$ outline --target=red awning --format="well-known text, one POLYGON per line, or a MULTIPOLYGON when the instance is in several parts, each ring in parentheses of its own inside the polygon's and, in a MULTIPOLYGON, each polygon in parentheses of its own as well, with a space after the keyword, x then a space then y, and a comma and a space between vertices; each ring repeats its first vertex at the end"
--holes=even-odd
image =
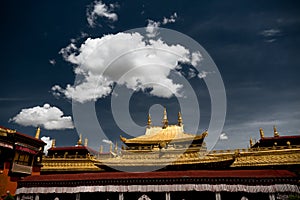
POLYGON ((16 148, 16 150, 22 151, 32 154, 37 154, 38 152, 33 150, 26 147, 20 146, 17 145, 16 148))

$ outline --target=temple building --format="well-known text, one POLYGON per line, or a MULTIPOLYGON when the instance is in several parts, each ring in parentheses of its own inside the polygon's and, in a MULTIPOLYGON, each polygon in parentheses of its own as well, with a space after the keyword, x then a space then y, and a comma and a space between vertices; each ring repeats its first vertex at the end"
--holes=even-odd
POLYGON ((178 114, 178 122, 174 125, 169 125, 167 115, 166 109, 164 109, 162 124, 162 126, 152 126, 150 114, 148 117, 147 127, 144 135, 130 139, 120 136, 121 140, 124 144, 119 156, 116 158, 103 159, 99 160, 95 160, 95 165, 96 165, 109 171, 113 170, 122 171, 130 171, 134 172, 141 171, 168 170, 206 169, 218 168, 219 169, 225 168, 234 162, 234 155, 230 154, 217 156, 207 155, 204 139, 209 132, 205 131, 199 135, 192 134, 184 132, 184 127, 180 111, 178 114))
POLYGON ((103 153, 101 149, 100 152, 98 152, 88 147, 88 140, 86 137, 84 144, 82 142, 82 136, 81 134, 78 141, 75 146, 61 147, 55 147, 55 140, 52 140, 52 148, 48 149, 48 153, 43 158, 43 166, 41 170, 41 174, 49 174, 72 173, 95 172, 102 171, 104 170, 94 165, 92 158, 97 157, 105 158, 111 156, 111 153, 103 153))
POLYGON ((281 169, 279 168, 289 169, 299 173, 300 159, 300 135, 290 136, 280 136, 275 126, 274 127, 274 133, 273 137, 265 137, 263 129, 260 129, 260 138, 255 144, 250 137, 250 148, 238 151, 235 161, 230 167, 247 168, 273 168, 281 169))
POLYGON ((29 136, 11 129, 0 126, 0 197, 8 191, 14 195, 17 187, 17 181, 18 181, 27 176, 40 174, 40 169, 42 166, 42 158, 43 150, 45 143, 39 139, 40 132, 40 128, 37 128, 35 137, 31 137, 29 136))
POLYGON ((97 152, 90 151, 87 145, 80 144, 81 136, 76 147, 57 147, 53 146, 43 160, 44 167, 42 169, 43 174, 38 176, 29 176, 18 182, 17 199, 52 200, 56 198, 72 200, 89 199, 142 200, 158 199, 175 200, 185 200, 198 198, 212 200, 224 200, 257 199, 264 200, 287 199, 289 195, 299 195, 299 181, 300 151, 299 136, 280 136, 274 126, 274 137, 265 137, 262 128, 260 131, 261 139, 254 143, 250 138, 250 147, 243 149, 213 151, 207 152, 205 145, 205 137, 209 134, 206 130, 200 134, 185 133, 181 113, 178 113, 178 120, 177 124, 170 125, 167 116, 168 111, 164 110, 162 126, 153 126, 149 115, 145 134, 134 138, 127 138, 120 136, 123 145, 121 149, 110 147, 110 153, 103 156, 97 156, 97 152), (86 163, 94 163, 93 167, 84 169, 81 165, 77 170, 76 159, 84 157, 86 163), (58 163, 59 167, 50 169, 49 164, 54 165, 58 163), (94 171, 95 167, 99 169, 94 171))

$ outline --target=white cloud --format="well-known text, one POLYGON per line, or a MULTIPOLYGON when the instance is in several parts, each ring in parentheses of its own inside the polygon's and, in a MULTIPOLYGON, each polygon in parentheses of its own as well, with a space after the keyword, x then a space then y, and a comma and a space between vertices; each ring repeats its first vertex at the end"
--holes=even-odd
POLYGON ((194 68, 189 68, 188 74, 187 75, 188 79, 189 79, 193 78, 197 76, 196 70, 192 69, 194 68))
POLYGON ((55 65, 56 63, 55 59, 50 59, 49 62, 51 65, 55 65))
POLYGON ((38 106, 31 108, 22 109, 21 112, 11 119, 8 121, 11 121, 24 126, 32 126, 37 127, 39 126, 45 129, 51 130, 68 129, 72 129, 74 128, 71 116, 62 116, 65 114, 58 108, 53 106, 53 107, 48 104, 44 104, 44 107, 38 106))
POLYGON ((96 26, 95 25, 95 21, 96 21, 98 17, 103 17, 108 19, 109 20, 113 21, 113 22, 118 20, 118 15, 112 11, 117 7, 117 4, 109 4, 109 6, 108 6, 105 4, 100 0, 101 1, 95 1, 92 5, 92 9, 88 9, 87 14, 87 18, 88 24, 92 27, 96 26))
POLYGON ((276 39, 268 39, 270 40, 264 40, 267 41, 265 42, 272 43, 276 41, 276 39))
POLYGON ((156 37, 158 35, 158 31, 160 24, 160 22, 156 22, 152 20, 148 20, 148 23, 146 28, 147 36, 150 38, 156 37))
POLYGON ((201 54, 199 53, 201 52, 194 52, 192 53, 192 57, 191 64, 194 66, 196 66, 203 58, 201 54))
POLYGON ((175 23, 176 22, 177 14, 176 12, 168 18, 164 17, 162 23, 162 24, 166 25, 165 24, 171 23, 175 23))
POLYGON ((48 149, 50 149, 52 145, 52 139, 50 139, 50 137, 43 136, 42 138, 41 136, 41 140, 45 142, 46 144, 44 147, 44 152, 46 156, 48 152, 48 149))
POLYGON ((222 132, 219 138, 221 140, 228 140, 228 135, 227 137, 226 133, 223 132, 223 134, 222 132))
POLYGON ((265 39, 264 41, 268 43, 272 43, 276 41, 277 39, 281 34, 281 30, 277 29, 268 29, 261 31, 259 34, 263 36, 265 39))
POLYGON ((169 23, 174 23, 176 22, 177 14, 176 12, 168 18, 164 17, 162 21, 161 22, 159 21, 155 21, 148 19, 148 23, 146 28, 147 36, 150 38, 156 37, 159 33, 158 31, 161 24, 165 25, 169 23))
POLYGON ((101 141, 107 144, 113 144, 111 140, 104 139, 101 141))
POLYGON ((205 78, 205 76, 206 78, 208 74, 216 73, 214 72, 216 71, 210 71, 212 72, 206 71, 201 71, 200 73, 199 71, 198 77, 201 79, 205 78))
POLYGON ((201 59, 196 59, 197 56, 201 57, 200 53, 191 52, 187 49, 179 44, 175 45, 168 45, 160 39, 156 40, 146 38, 138 33, 119 33, 106 35, 100 38, 93 39, 89 38, 78 49, 72 43, 60 52, 66 60, 76 65, 74 71, 77 76, 81 76, 82 80, 73 85, 67 85, 65 89, 57 85, 52 87, 53 94, 57 96, 61 95, 79 102, 95 101, 110 94, 112 90, 112 85, 116 83, 120 85, 125 85, 126 87, 135 91, 144 91, 151 88, 150 94, 155 96, 168 98, 174 95, 180 96, 182 85, 174 83, 169 76, 171 71, 178 67, 178 62, 193 64, 197 64, 201 59))
POLYGON ((263 30, 263 31, 259 33, 265 37, 270 37, 277 36, 282 32, 278 29, 265 29, 267 30, 263 30))

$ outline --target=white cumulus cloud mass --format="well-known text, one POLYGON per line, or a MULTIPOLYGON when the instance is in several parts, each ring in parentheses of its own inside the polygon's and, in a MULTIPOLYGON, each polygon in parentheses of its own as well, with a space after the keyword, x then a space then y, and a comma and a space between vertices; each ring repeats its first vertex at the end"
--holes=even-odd
POLYGON ((48 104, 44 104, 42 107, 38 106, 31 108, 22 109, 21 112, 11 119, 9 120, 11 121, 24 126, 32 126, 37 127, 39 126, 45 129, 50 130, 71 129, 75 128, 74 127, 71 116, 63 116, 64 114, 59 108, 52 106, 48 104))
POLYGON ((46 144, 44 147, 44 152, 46 156, 48 152, 48 149, 50 149, 52 145, 52 139, 49 138, 51 137, 44 136, 40 138, 42 139, 41 140, 45 142, 46 144))
POLYGON ((95 1, 92 5, 92 9, 89 9, 87 12, 87 19, 88 23, 91 27, 95 26, 95 21, 96 21, 98 17, 103 17, 108 19, 112 21, 116 21, 118 20, 118 16, 117 14, 113 12, 115 7, 118 5, 114 4, 105 5, 107 4, 105 4, 101 1, 95 1))
POLYGON ((178 44, 174 45, 170 45, 159 39, 155 40, 147 38, 136 32, 134 33, 123 33, 111 34, 95 39, 89 38, 78 48, 71 44, 60 52, 67 61, 75 64, 74 72, 77 77, 82 77, 73 85, 68 85, 64 88, 58 85, 53 85, 52 90, 53 94, 57 96, 62 96, 83 103, 89 101, 93 101, 111 94, 113 84, 123 85, 135 91, 144 91, 150 89, 149 94, 160 97, 169 98, 174 95, 181 96, 182 85, 174 82, 169 76, 171 71, 176 69, 179 62, 194 65, 200 61, 201 56, 199 52, 191 52, 186 48, 178 44))

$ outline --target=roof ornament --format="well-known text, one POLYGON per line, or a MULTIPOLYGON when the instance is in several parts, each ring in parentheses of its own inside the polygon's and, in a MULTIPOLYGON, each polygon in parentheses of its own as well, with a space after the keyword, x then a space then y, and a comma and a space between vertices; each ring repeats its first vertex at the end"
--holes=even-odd
POLYGON ((80 145, 82 145, 82 134, 80 134, 79 137, 79 139, 77 143, 78 147, 80 145))
POLYGON ((40 127, 37 127, 36 133, 35 136, 36 139, 39 139, 41 130, 40 127))
POLYGON ((85 138, 84 142, 84 146, 87 147, 88 145, 88 138, 85 138))
POLYGON ((151 116, 149 112, 148 117, 147 124, 147 128, 150 128, 152 124, 151 116))
POLYGON ((279 132, 278 134, 276 126, 273 127, 274 131, 274 137, 279 137, 279 132))
POLYGON ((56 140, 54 139, 52 139, 52 148, 54 148, 56 143, 56 140))
POLYGON ((253 145, 253 140, 251 136, 250 139, 250 146, 251 148, 254 144, 253 145))
POLYGON ((182 126, 183 124, 181 112, 178 112, 178 126, 182 126))
POLYGON ((260 133, 260 137, 263 138, 264 138, 264 132, 262 128, 259 129, 260 133))
POLYGON ((162 126, 163 129, 167 128, 168 124, 167 113, 166 108, 164 108, 163 121, 162 119, 163 128, 162 126))
POLYGON ((117 140, 115 144, 114 153, 116 153, 117 155, 118 151, 118 145, 117 140))
POLYGON ((113 143, 112 142, 110 143, 109 152, 112 152, 113 148, 113 143))

